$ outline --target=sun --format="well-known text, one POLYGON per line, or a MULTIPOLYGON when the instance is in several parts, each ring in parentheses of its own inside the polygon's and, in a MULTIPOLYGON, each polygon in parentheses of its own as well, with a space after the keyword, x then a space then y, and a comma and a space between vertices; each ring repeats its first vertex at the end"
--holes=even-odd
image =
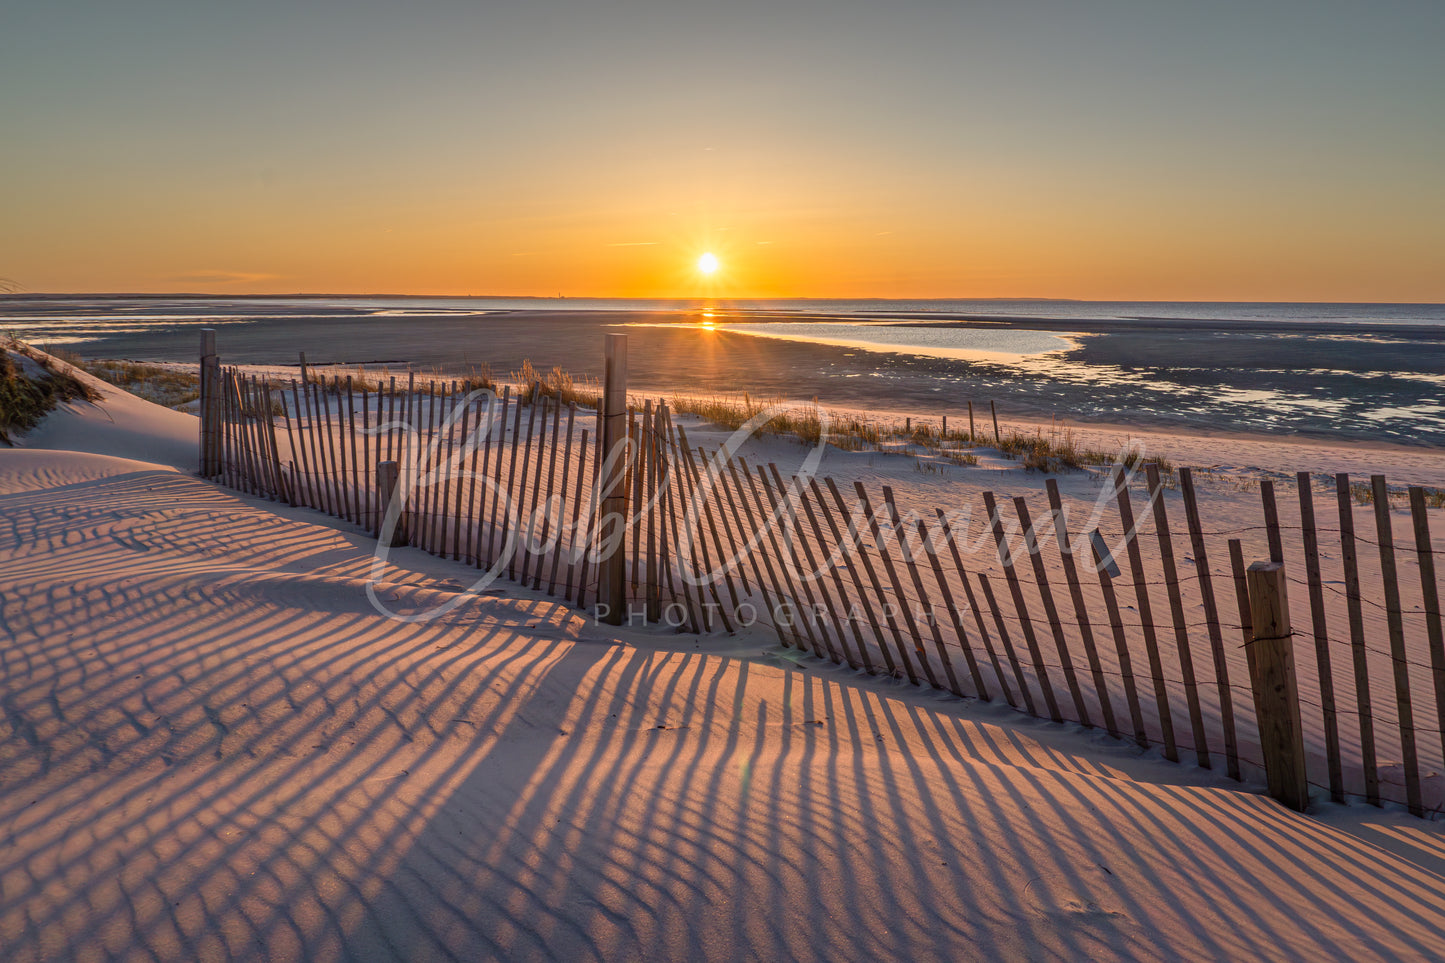
POLYGON ((697 262, 697 270, 704 275, 712 275, 719 269, 720 263, 715 255, 709 252, 701 255, 697 262))

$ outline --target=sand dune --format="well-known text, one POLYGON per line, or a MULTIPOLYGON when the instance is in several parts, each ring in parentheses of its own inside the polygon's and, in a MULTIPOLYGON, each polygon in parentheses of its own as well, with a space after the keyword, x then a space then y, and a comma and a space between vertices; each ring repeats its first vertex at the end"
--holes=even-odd
MULTIPOLYGON (((366 601, 372 541, 333 519, 243 497, 187 475, 185 416, 114 398, 57 415, 38 435, 50 449, 0 453, 0 941, 7 959, 433 959, 631 958, 966 959, 1431 957, 1445 942, 1445 839, 1437 824, 1359 805, 1299 816, 1215 774, 1169 763, 1079 727, 1045 724, 1002 709, 852 673, 747 636, 708 639, 592 626, 575 612, 524 592, 473 599, 434 622, 403 624, 381 617, 366 601)), ((471 570, 408 550, 397 553, 377 593, 401 610, 423 609, 469 585, 471 570)))

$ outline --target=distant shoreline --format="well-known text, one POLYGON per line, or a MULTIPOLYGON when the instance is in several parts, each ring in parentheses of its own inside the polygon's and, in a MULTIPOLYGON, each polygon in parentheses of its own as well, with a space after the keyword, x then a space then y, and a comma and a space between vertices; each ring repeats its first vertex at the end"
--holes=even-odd
MULTIPOLYGON (((928 416, 995 401, 1007 416, 1046 424, 1055 413, 1076 424, 1394 445, 1437 450, 1445 447, 1445 326, 1430 309, 1340 307, 1333 312, 1299 306, 1256 310, 1250 319, 1177 317, 1101 318, 1096 315, 1127 306, 1080 307, 1059 302, 1034 305, 1035 316, 1004 315, 1003 306, 963 316, 954 311, 912 312, 876 303, 849 305, 853 314, 816 303, 785 310, 714 306, 713 327, 670 322, 699 319, 697 307, 603 305, 443 299, 274 299, 84 298, 18 299, 0 301, 0 324, 27 341, 71 345, 85 357, 193 362, 199 327, 216 327, 223 361, 244 364, 291 364, 302 350, 313 363, 379 364, 460 374, 485 362, 501 378, 528 359, 544 371, 556 365, 576 376, 601 376, 600 346, 605 332, 629 332, 633 386, 653 391, 726 392, 746 389, 761 397, 818 398, 836 406, 928 416), (847 345, 753 337, 724 327, 783 321, 849 323, 881 321, 919 324, 918 341, 948 346, 950 327, 1084 334, 1073 347, 1004 363, 932 357, 924 350, 884 353, 847 345), (617 327, 628 322, 669 322, 645 327, 617 327)), ((1196 308, 1177 303, 1173 315, 1192 313, 1196 308)))

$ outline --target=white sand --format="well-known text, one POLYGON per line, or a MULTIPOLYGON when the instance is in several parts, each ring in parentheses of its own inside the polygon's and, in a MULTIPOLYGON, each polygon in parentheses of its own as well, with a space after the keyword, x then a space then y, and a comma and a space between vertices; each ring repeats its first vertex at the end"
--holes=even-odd
MULTIPOLYGON (((54 414, 22 451, 0 451, 0 945, 5 959, 736 959, 1429 958, 1445 947, 1445 838, 1438 824, 1355 804, 1296 816, 1222 776, 1160 760, 1091 732, 834 668, 751 637, 709 639, 604 629, 528 592, 473 600, 436 622, 404 625, 379 617, 363 595, 372 541, 333 519, 240 496, 191 477, 195 421, 110 392, 107 401, 54 414)), ((381 593, 401 609, 422 609, 470 582, 471 570, 406 550, 381 593)), ((921 499, 946 481, 901 472, 921 499)), ((1015 492, 1026 475, 1011 470, 998 489, 1015 492)))

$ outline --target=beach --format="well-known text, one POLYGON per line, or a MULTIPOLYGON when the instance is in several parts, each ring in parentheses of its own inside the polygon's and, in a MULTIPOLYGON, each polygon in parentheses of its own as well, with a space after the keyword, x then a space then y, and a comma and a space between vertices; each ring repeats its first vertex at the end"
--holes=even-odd
MULTIPOLYGON (((322 514, 240 494, 193 477, 197 421, 101 386, 105 399, 58 410, 16 450, 0 452, 5 651, 0 936, 11 959, 595 958, 1008 959, 1429 956, 1445 939, 1441 829, 1400 809, 1316 799, 1309 816, 1291 813, 1264 797, 1258 775, 1240 783, 1088 729, 846 668, 779 644, 759 626, 733 635, 603 626, 555 600, 503 582, 430 622, 396 623, 366 603, 367 581, 395 611, 420 611, 457 598, 474 570, 410 549, 395 551, 378 583, 368 534, 322 514)), ((834 451, 825 468, 840 478, 886 479, 906 502, 1037 491, 1043 478, 1000 460, 944 476, 917 472, 904 457, 834 451)), ((1374 449, 1298 443, 1292 461, 1363 474, 1378 466, 1374 449)), ((1208 492, 1211 519, 1227 525, 1252 513, 1257 493, 1221 481, 1208 492)), ((1096 480, 1064 475, 1068 500, 1087 501, 1096 480)), ((780 461, 799 446, 774 439, 757 451, 780 461)), ((1176 452, 1213 451, 1212 442, 1175 438, 1176 452)))
POLYGON ((33 4, 6 22, 0 239, 0 963, 367 963, 389 961, 1083 961, 1445 960, 1445 247, 1442 4, 766 3, 114 4, 33 4))

